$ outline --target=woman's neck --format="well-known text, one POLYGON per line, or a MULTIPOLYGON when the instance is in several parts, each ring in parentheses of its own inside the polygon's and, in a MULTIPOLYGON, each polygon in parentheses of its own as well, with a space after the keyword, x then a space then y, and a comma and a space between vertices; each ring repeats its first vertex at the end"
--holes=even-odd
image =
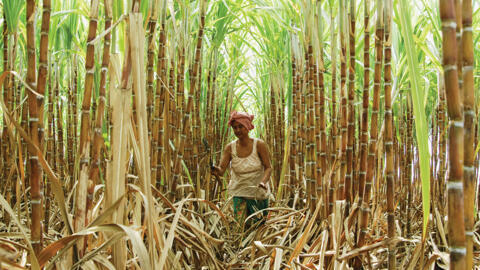
POLYGON ((239 140, 239 144, 243 146, 249 145, 248 144, 251 138, 247 135, 245 136, 244 136, 238 139, 239 140))

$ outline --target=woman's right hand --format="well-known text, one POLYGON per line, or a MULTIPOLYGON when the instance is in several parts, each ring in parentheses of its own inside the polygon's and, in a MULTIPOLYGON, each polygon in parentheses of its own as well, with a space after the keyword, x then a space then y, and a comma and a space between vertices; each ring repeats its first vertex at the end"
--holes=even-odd
POLYGON ((218 177, 220 176, 220 167, 213 165, 211 167, 211 174, 218 177))

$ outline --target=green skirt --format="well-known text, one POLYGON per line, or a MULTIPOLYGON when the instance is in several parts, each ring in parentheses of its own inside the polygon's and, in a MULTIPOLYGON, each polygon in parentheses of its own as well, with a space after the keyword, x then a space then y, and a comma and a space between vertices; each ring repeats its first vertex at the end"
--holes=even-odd
POLYGON ((254 224, 258 223, 263 224, 268 213, 269 212, 265 209, 268 208, 268 199, 259 200, 255 199, 251 199, 243 197, 239 197, 233 196, 233 204, 234 216, 239 225, 243 226, 247 217, 257 212, 257 214, 246 222, 245 227, 247 228, 254 224), (260 212, 260 210, 264 210, 260 212))

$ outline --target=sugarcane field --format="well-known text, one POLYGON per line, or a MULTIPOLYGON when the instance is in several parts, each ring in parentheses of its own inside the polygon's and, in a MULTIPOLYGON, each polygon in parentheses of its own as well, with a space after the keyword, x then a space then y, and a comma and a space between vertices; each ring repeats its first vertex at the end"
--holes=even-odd
POLYGON ((372 269, 480 269, 480 146, 479 142, 480 76, 480 1, 467 0, 81 0, 0 0, 0 191, 0 269, 117 269, 254 270, 372 269))

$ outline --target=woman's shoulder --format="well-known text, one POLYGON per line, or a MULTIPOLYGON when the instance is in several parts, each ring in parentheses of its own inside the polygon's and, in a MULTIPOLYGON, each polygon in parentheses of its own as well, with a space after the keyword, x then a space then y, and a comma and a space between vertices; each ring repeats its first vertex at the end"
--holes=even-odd
POLYGON ((263 140, 259 138, 255 138, 255 139, 257 142, 257 147, 267 147, 267 145, 264 140, 263 140))
POLYGON ((235 142, 235 140, 230 142, 225 146, 225 151, 232 152, 232 149, 235 145, 236 140, 235 142))
POLYGON ((238 140, 234 140, 228 143, 227 144, 225 147, 227 148, 227 147, 231 148, 237 141, 238 140))
POLYGON ((257 140, 258 143, 261 143, 265 144, 264 140, 260 138, 255 138, 253 139, 257 140))

